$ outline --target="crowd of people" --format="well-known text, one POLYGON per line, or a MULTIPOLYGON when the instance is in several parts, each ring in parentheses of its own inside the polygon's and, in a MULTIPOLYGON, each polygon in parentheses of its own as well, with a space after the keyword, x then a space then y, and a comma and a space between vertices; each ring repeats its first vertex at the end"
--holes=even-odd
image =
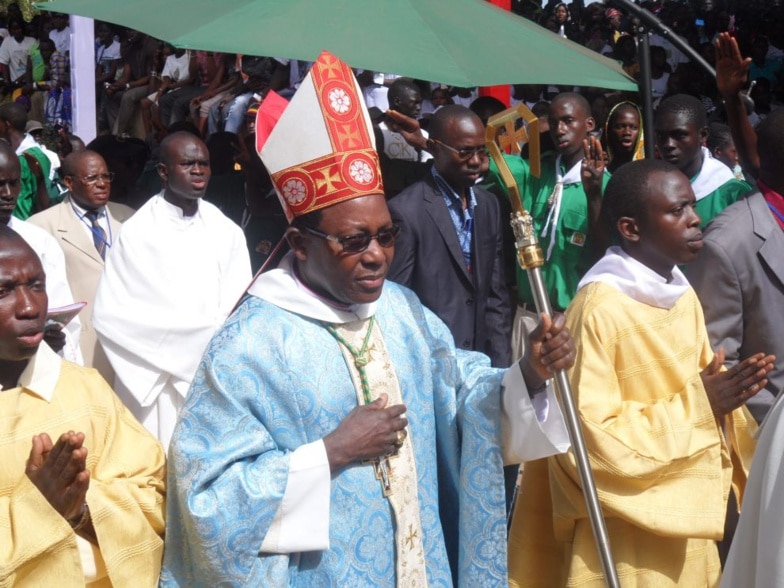
MULTIPOLYGON (((568 370, 621 586, 775 586, 784 584, 778 482, 784 425, 779 398, 784 379, 784 109, 777 110, 784 56, 784 9, 747 2, 743 7, 648 3, 653 10, 716 67, 716 79, 708 78, 666 40, 653 37, 654 137, 643 136, 639 95, 589 87, 510 86, 510 104, 525 104, 538 120, 540 150, 516 143, 496 160, 485 144, 487 121, 507 106, 475 90, 353 68, 326 51, 312 62, 178 49, 133 30, 96 22, 96 98, 99 136, 85 145, 70 129, 68 18, 44 13, 27 22, 11 3, 0 49, 4 97, 0 109, 0 467, 0 585, 604 586, 602 568, 553 378, 555 370, 568 370), (517 192, 543 250, 542 279, 554 313, 538 314, 526 271, 518 266, 508 218, 517 192), (653 143, 656 159, 644 159, 645 141, 653 143)), ((612 6, 550 3, 543 9, 515 1, 514 8, 562 36, 619 60, 629 75, 639 75, 634 23, 612 6)))

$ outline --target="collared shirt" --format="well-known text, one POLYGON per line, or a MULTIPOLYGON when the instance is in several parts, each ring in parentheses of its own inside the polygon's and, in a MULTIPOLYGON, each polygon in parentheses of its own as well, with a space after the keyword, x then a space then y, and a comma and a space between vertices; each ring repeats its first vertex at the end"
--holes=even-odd
POLYGON ((474 210, 477 203, 472 186, 468 188, 467 206, 463 207, 462 198, 443 178, 433 166, 431 170, 435 181, 444 199, 459 241, 468 273, 472 273, 472 251, 474 210))
POLYGON ((779 226, 784 230, 784 195, 780 194, 772 189, 759 179, 757 181, 758 186, 765 199, 767 204, 779 226))
MULTIPOLYGON (((93 241, 95 228, 93 228, 91 219, 87 217, 89 211, 78 204, 69 193, 68 200, 74 212, 81 222, 84 228, 86 234, 93 241)), ((111 248, 113 241, 112 231, 106 211, 105 206, 102 206, 95 210, 97 214, 97 221, 105 233, 105 243, 107 248, 111 248)))

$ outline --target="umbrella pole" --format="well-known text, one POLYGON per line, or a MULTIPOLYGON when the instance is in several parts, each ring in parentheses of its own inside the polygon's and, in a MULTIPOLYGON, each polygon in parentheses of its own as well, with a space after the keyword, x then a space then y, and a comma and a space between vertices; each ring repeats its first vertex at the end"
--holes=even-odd
POLYGON ((715 69, 695 50, 682 38, 648 10, 636 4, 630 0, 611 0, 611 4, 615 5, 636 16, 642 25, 657 33, 664 38, 669 40, 672 44, 692 60, 698 64, 715 79, 716 74, 715 69))
POLYGON ((654 159, 653 108, 652 85, 651 70, 650 47, 650 35, 648 29, 644 24, 640 23, 637 28, 638 38, 638 59, 640 66, 640 91, 642 96, 643 116, 642 124, 645 141, 643 146, 645 159, 654 159))
MULTIPOLYGON (((620 584, 615 567, 603 515, 592 473, 579 420, 566 370, 561 369, 554 373, 554 385, 560 401, 576 461, 577 468, 592 530, 600 557, 602 568, 607 586, 611 588, 619 588, 620 584)), ((511 223, 515 236, 517 259, 520 267, 526 270, 538 313, 546 313, 552 317, 552 310, 541 272, 544 261, 543 253, 535 233, 530 213, 523 210, 519 199, 515 203, 513 197, 513 205, 517 210, 512 213, 511 223)))

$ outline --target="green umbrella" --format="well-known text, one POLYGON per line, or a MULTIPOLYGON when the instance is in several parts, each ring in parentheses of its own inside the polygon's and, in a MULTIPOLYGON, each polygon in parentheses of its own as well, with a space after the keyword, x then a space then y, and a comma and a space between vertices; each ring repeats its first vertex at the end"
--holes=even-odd
POLYGON ((134 28, 181 47, 232 53, 273 56, 311 61, 325 48, 354 67, 408 76, 463 87, 518 83, 558 84, 636 90, 636 82, 615 62, 555 34, 527 20, 479 0, 229 0, 56 0, 36 4, 42 9, 89 17, 134 28))

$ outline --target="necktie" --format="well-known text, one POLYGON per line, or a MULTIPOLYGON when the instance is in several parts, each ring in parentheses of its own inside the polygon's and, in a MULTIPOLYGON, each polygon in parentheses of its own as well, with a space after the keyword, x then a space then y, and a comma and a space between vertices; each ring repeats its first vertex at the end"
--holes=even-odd
POLYGON ((96 248, 102 259, 105 259, 106 241, 106 232, 101 226, 98 221, 98 211, 88 211, 85 216, 91 221, 91 230, 93 237, 93 241, 96 248))

